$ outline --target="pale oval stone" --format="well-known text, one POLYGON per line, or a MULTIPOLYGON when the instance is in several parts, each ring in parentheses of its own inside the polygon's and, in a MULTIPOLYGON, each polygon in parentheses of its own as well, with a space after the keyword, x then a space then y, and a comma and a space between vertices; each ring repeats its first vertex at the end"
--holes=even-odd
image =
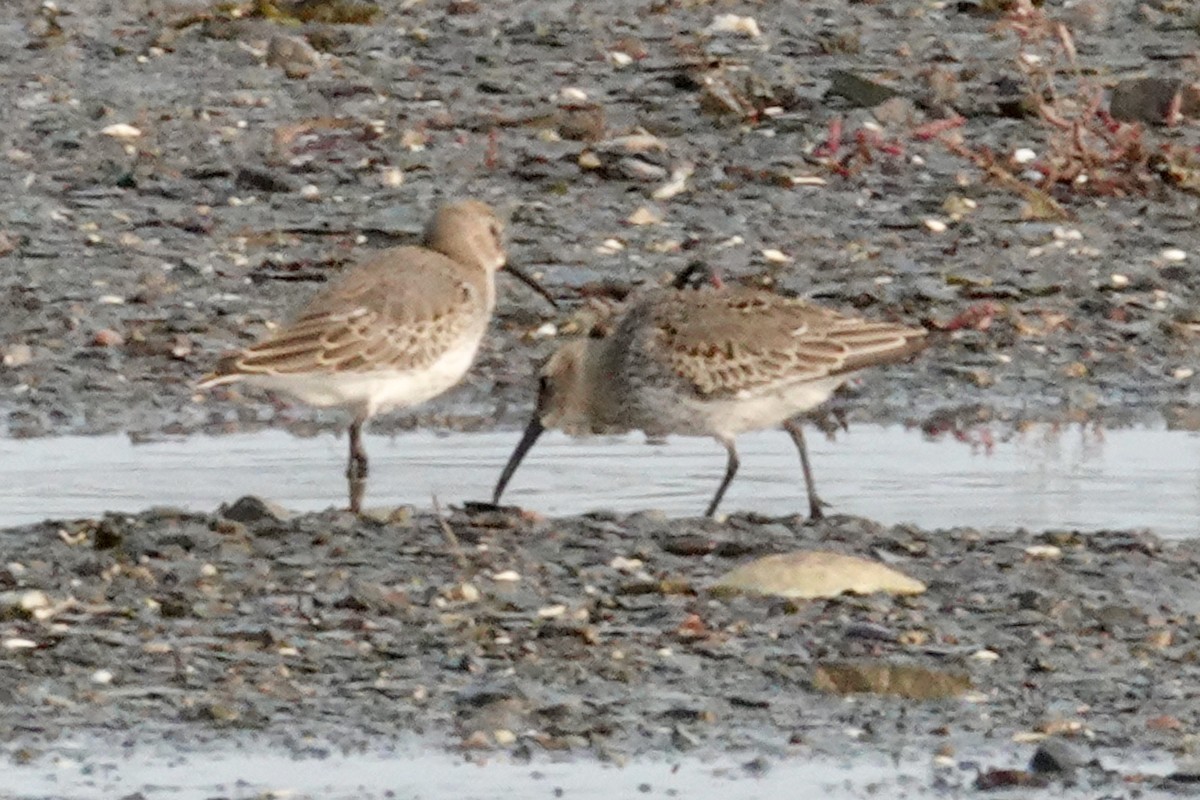
POLYGON ((767 556, 735 568, 722 576, 712 588, 720 592, 741 592, 795 599, 833 598, 847 593, 865 595, 880 592, 899 595, 919 594, 927 590, 923 583, 880 563, 849 555, 825 551, 800 551, 767 556))
POLYGON ((1019 148, 1013 153, 1012 160, 1018 164, 1027 164, 1037 160, 1037 153, 1032 148, 1019 148))
POLYGON ((603 165, 601 159, 594 153, 590 151, 585 151, 578 157, 578 163, 581 169, 591 170, 598 169, 603 165))
POLYGON ((1181 262, 1187 259, 1187 254, 1184 250, 1176 248, 1169 248, 1162 251, 1160 255, 1164 260, 1171 262, 1181 262))
POLYGON ((1033 545, 1026 548, 1024 552, 1029 556, 1033 558, 1050 559, 1056 559, 1061 558, 1062 554, 1061 548, 1053 545, 1033 545))
POLYGON ((932 218, 924 220, 925 227, 930 231, 936 234, 944 233, 947 229, 946 223, 937 219, 932 218))
POLYGON ((761 251, 762 256, 768 261, 774 263, 788 263, 793 260, 779 249, 769 248, 761 251))
POLYGON ((513 570, 506 570, 492 575, 492 580, 498 582, 517 582, 521 580, 520 574, 513 570))
POLYGON ((20 594, 18 605, 22 610, 31 612, 36 610, 45 608, 50 605, 50 600, 47 594, 40 590, 28 590, 20 594))

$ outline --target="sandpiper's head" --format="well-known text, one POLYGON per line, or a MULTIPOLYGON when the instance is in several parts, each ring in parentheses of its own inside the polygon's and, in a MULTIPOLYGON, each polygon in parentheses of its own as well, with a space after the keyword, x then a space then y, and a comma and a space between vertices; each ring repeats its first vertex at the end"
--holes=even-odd
POLYGON ((562 345, 540 369, 536 412, 544 428, 561 430, 573 435, 580 435, 590 432, 592 427, 588 401, 589 396, 584 373, 588 339, 577 339, 562 345))
POLYGON ((582 434, 591 431, 590 418, 584 372, 588 340, 570 341, 559 348, 540 370, 535 410, 521 439, 514 450, 501 474, 493 493, 493 502, 498 504, 509 481, 526 454, 533 446, 545 429, 554 428, 573 434, 582 434))
POLYGON ((441 253, 462 264, 481 267, 490 273, 503 267, 506 262, 504 247, 504 226, 494 210, 486 204, 476 200, 465 200, 440 206, 425 228, 423 242, 426 247, 441 253))
POLYGON ((465 200, 441 206, 426 226, 423 239, 424 246, 441 253, 461 264, 481 268, 489 275, 502 268, 544 297, 552 306, 557 307, 557 303, 542 285, 508 261, 504 247, 504 225, 493 209, 481 201, 465 200))

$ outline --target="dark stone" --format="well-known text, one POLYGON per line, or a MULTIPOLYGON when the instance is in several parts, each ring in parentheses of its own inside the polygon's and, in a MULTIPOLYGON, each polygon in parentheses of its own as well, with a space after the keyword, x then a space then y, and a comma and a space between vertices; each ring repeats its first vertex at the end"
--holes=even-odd
POLYGON ((1051 773, 1066 776, 1072 775, 1083 762, 1071 746, 1062 740, 1053 738, 1042 741, 1030 761, 1029 770, 1034 773, 1043 774, 1051 773))

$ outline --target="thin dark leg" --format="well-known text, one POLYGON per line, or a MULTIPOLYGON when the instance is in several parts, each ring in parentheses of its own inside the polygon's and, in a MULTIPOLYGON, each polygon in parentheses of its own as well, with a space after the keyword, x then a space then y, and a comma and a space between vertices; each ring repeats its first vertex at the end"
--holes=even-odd
POLYGON ((799 452, 803 474, 805 480, 807 495, 810 506, 809 519, 820 520, 825 516, 821 508, 826 504, 817 496, 805 440, 801 424, 794 420, 789 420, 782 425, 790 434, 799 452))
POLYGON ((361 419, 355 419, 351 424, 349 431, 349 459, 346 474, 349 486, 350 511, 358 514, 361 510, 361 502, 365 492, 366 480, 368 473, 368 460, 362 440, 362 427, 365 421, 361 419))
POLYGON ((723 479, 704 515, 711 517, 715 515, 716 510, 729 486, 736 474, 740 463, 733 439, 717 438, 726 448, 728 454, 726 470, 723 479))

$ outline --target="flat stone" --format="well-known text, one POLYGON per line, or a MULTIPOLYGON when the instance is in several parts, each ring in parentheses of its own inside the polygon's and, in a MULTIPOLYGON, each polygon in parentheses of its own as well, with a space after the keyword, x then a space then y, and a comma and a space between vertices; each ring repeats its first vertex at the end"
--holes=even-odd
POLYGON ((818 664, 815 669, 812 682, 815 689, 836 694, 853 694, 864 693, 893 696, 916 700, 930 700, 958 696, 972 688, 970 677, 965 672, 927 668, 920 665, 882 661, 831 661, 818 664))
POLYGON ((800 551, 767 556, 735 568, 720 578, 712 588, 716 592, 746 593, 782 597, 788 599, 814 599, 833 598, 846 593, 864 595, 880 592, 897 595, 919 594, 926 590, 924 584, 880 563, 850 555, 824 551, 800 551))

